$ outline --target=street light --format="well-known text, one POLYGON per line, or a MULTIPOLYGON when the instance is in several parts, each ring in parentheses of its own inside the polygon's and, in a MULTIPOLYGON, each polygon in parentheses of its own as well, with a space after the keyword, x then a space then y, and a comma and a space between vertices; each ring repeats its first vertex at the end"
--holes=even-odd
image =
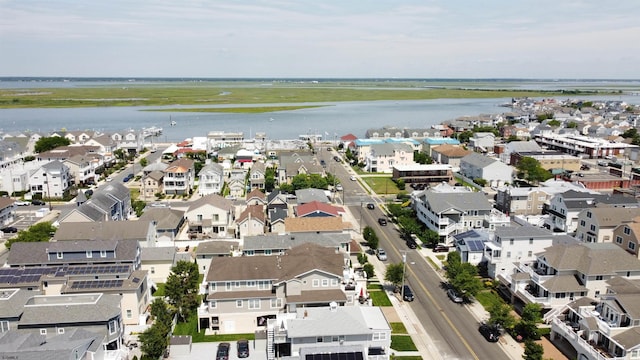
POLYGON ((49 209, 51 212, 52 208, 51 197, 49 183, 48 179, 48 175, 46 172, 42 174, 45 178, 45 183, 47 186, 47 195, 49 199, 49 209))

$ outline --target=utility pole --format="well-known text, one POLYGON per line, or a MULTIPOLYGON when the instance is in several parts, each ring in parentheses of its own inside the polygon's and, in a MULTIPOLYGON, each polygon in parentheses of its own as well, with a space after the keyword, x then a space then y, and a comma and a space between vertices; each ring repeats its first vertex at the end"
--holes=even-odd
POLYGON ((407 256, 407 252, 406 251, 402 251, 403 270, 402 277, 401 296, 403 302, 404 300, 404 288, 406 273, 407 256))

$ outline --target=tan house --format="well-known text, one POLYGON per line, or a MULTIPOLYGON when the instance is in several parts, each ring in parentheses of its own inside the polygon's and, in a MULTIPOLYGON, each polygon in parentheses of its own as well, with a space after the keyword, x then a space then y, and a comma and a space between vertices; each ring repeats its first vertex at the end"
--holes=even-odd
POLYGON ((255 188, 248 194, 247 194, 245 202, 247 206, 252 205, 261 205, 266 206, 267 204, 267 200, 266 196, 264 192, 256 188, 255 188))
POLYGON ((343 222, 342 217, 305 217, 301 218, 285 218, 285 233, 300 233, 304 232, 323 233, 341 233, 352 228, 352 224, 348 222, 343 222))
POLYGON ((471 151, 467 150, 462 147, 458 145, 444 144, 439 146, 432 148, 431 158, 438 163, 451 165, 453 167, 460 168, 460 160, 465 156, 471 153, 471 151))
POLYGON ((164 173, 160 171, 153 171, 143 176, 140 182, 140 195, 145 199, 153 199, 155 196, 155 194, 164 193, 163 181, 164 173))
POLYGON ((631 222, 617 226, 614 230, 612 235, 613 243, 619 246, 635 257, 640 258, 639 254, 640 238, 640 217, 636 217, 631 222))
POLYGON ((170 163, 164 172, 163 182, 164 194, 190 194, 195 184, 195 176, 194 161, 186 158, 181 158, 170 163))
POLYGON ((237 257, 218 257, 213 259, 206 277, 208 289, 204 306, 198 309, 199 327, 206 329, 206 333, 250 333, 266 327, 268 319, 283 311, 295 312, 297 308, 327 306, 333 302, 343 306, 349 302, 343 283, 343 273, 348 263, 344 254, 318 245, 308 243, 296 247, 279 256, 237 257))
POLYGON ((185 214, 190 232, 211 237, 218 237, 222 238, 233 237, 235 214, 235 207, 231 201, 216 194, 211 194, 199 198, 190 205, 185 214))
POLYGON ((245 236, 265 234, 266 218, 263 205, 249 205, 239 216, 237 220, 237 233, 241 238, 245 236))
POLYGON ((627 223, 640 216, 640 208, 606 207, 595 207, 581 210, 578 215, 578 225, 576 229, 575 237, 581 241, 586 242, 611 242, 614 240, 613 233, 616 228, 621 224, 627 223))

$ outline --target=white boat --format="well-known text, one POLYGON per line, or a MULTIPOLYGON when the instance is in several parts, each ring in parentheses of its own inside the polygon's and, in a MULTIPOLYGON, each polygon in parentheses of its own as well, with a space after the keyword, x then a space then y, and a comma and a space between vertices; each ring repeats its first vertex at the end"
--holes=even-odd
POLYGON ((144 128, 142 129, 144 137, 155 136, 161 135, 163 130, 161 127, 153 126, 152 127, 144 128))

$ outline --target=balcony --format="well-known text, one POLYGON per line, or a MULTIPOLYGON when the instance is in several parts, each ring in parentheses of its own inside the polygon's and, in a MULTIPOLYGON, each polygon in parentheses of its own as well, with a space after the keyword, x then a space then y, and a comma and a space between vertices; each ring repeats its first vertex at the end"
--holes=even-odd
POLYGON ((530 275, 532 281, 539 285, 552 278, 555 275, 542 275, 537 272, 541 270, 534 269, 530 266, 528 266, 523 264, 519 264, 517 268, 519 271, 527 273, 530 275))
POLYGON ((622 357, 614 357, 606 350, 592 342, 585 340, 581 335, 583 334, 583 330, 574 331, 574 328, 566 324, 561 320, 557 318, 553 318, 551 322, 552 326, 552 331, 560 335, 565 339, 576 349, 578 353, 584 353, 589 359, 604 360, 612 359, 617 360, 622 360, 626 358, 622 357))

